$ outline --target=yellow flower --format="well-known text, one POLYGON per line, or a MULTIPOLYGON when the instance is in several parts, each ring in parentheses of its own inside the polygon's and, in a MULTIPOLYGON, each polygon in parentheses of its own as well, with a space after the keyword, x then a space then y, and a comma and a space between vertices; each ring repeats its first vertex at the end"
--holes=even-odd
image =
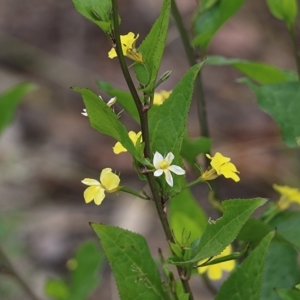
MULTIPOLYGON (((113 148, 113 152, 116 154, 119 154, 123 152, 127 152, 127 149, 119 142, 117 142, 113 148)), ((130 131, 128 135, 129 135, 129 137, 135 146, 142 133, 140 132, 136 133, 132 131, 130 131)))
MULTIPOLYGON (((130 32, 126 35, 121 35, 120 38, 122 47, 123 55, 126 56, 131 59, 140 63, 144 63, 143 57, 141 53, 135 48, 135 43, 139 36, 139 33, 135 38, 135 34, 131 32, 130 32)), ((117 57, 117 54, 114 47, 108 52, 108 57, 112 59, 113 58, 117 57)))
POLYGON ((172 92, 172 89, 171 91, 161 90, 160 92, 154 93, 154 97, 153 102, 154 105, 158 105, 158 106, 163 104, 166 99, 168 99, 168 98, 172 92))
POLYGON ((273 188, 282 195, 277 203, 277 205, 278 209, 283 210, 287 208, 294 202, 300 204, 300 192, 298 189, 289 187, 290 186, 282 186, 275 184, 273 184, 273 188))
POLYGON ((100 205, 105 197, 105 192, 110 193, 112 193, 118 191, 119 187, 120 180, 119 176, 113 173, 111 168, 107 168, 103 169, 100 175, 100 182, 94 179, 86 178, 82 181, 82 183, 89 186, 84 192, 84 198, 86 203, 90 203, 93 199, 96 205, 100 205))
MULTIPOLYGON (((234 260, 230 260, 228 261, 222 262, 217 264, 200 267, 198 267, 198 271, 201 275, 202 274, 206 272, 209 279, 213 280, 217 280, 221 279, 223 271, 230 272, 234 269, 235 265, 235 261, 234 260)), ((222 253, 214 257, 214 259, 222 257, 228 255, 232 253, 232 249, 231 245, 228 245, 222 253)), ((198 264, 201 264, 205 262, 205 260, 201 260, 198 264)))
POLYGON ((170 171, 178 175, 183 175, 185 174, 185 170, 184 170, 180 167, 175 165, 171 165, 172 162, 174 158, 173 152, 169 152, 166 157, 163 157, 160 153, 156 152, 155 152, 153 160, 153 164, 156 170, 154 173, 154 176, 158 177, 162 175, 163 173, 165 174, 165 178, 168 184, 172 187, 173 185, 173 179, 172 175, 170 171))
POLYGON ((218 152, 212 157, 208 154, 205 155, 212 161, 210 163, 212 168, 208 170, 205 171, 200 178, 206 181, 208 180, 212 180, 216 178, 221 175, 225 176, 224 177, 233 179, 236 182, 240 181, 240 177, 236 174, 239 173, 236 168, 234 164, 230 162, 231 159, 222 155, 222 154, 218 152))

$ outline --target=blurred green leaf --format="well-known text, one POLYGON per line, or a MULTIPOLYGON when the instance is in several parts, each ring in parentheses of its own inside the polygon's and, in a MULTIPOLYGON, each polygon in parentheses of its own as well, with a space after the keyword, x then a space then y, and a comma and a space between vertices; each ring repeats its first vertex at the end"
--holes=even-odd
POLYGON ((273 14, 273 16, 280 20, 281 20, 285 21, 288 27, 288 28, 292 28, 293 25, 295 21, 296 17, 298 13, 298 5, 296 0, 267 0, 267 4, 271 13, 273 14))
POLYGON ((299 300, 300 298, 300 291, 296 289, 276 289, 276 291, 281 300, 299 300))
POLYGON ((111 29, 112 25, 111 24, 111 16, 112 4, 111 0, 72 0, 75 7, 78 12, 91 21, 100 27, 105 33, 109 33, 111 29))
POLYGON ((3 92, 0 96, 0 134, 6 126, 9 125, 13 118, 13 117, 18 105, 24 96, 28 93, 32 91, 36 88, 36 85, 32 83, 20 83, 3 92))
POLYGON ((259 87, 252 83, 249 79, 244 78, 239 81, 249 86, 256 95, 258 104, 261 109, 271 115, 281 129, 282 138, 287 146, 292 147, 299 147, 296 140, 300 135, 300 124, 299 120, 300 112, 300 82, 290 82, 275 84, 270 84, 259 87))
POLYGON ((135 64, 135 70, 138 80, 145 86, 144 91, 146 93, 153 92, 155 85, 157 76, 161 62, 166 40, 168 30, 168 26, 170 17, 171 0, 164 0, 159 18, 156 21, 152 27, 149 33, 142 43, 138 49, 143 55, 145 61, 145 65, 139 64, 135 64))
POLYGON ((243 262, 242 264, 235 269, 221 287, 215 299, 218 300, 229 300, 227 299, 234 300, 248 299, 255 300, 261 300, 261 296, 262 280, 265 269, 265 262, 268 251, 269 246, 272 239, 274 235, 274 232, 270 232, 270 233, 266 235, 260 243, 243 262))
POLYGON ((199 154, 206 153, 210 152, 211 146, 211 141, 210 139, 205 137, 201 137, 196 139, 191 139, 186 135, 184 135, 183 138, 181 150, 181 156, 191 165, 193 165, 196 161, 196 159, 199 154))
POLYGON ((94 93, 90 90, 86 88, 73 87, 72 89, 77 92, 81 94, 86 107, 89 119, 92 127, 101 133, 108 135, 114 138, 122 144, 137 160, 141 161, 145 160, 137 152, 133 143, 129 137, 126 129, 122 123, 119 120, 117 116, 107 104, 103 101, 94 93))
POLYGON ((95 241, 87 241, 82 243, 76 252, 74 259, 72 259, 72 268, 70 272, 70 277, 69 284, 67 284, 67 281, 58 279, 47 279, 45 286, 45 294, 57 300, 79 300, 86 299, 100 282, 99 269, 101 267, 104 260, 104 254, 100 250, 95 241))
POLYGON ((69 287, 67 285, 63 280, 50 278, 51 279, 47 279, 44 289, 45 295, 57 300, 67 300, 70 293, 69 287))
POLYGON ((299 268, 297 261, 298 254, 296 250, 290 245, 284 241, 281 241, 275 237, 271 243, 269 249, 267 256, 263 278, 261 296, 260 300, 280 300, 275 291, 278 288, 290 288, 299 282, 300 278, 299 268))
POLYGON ((105 253, 111 266, 117 285, 120 296, 121 299, 152 300, 158 300, 169 299, 169 296, 163 291, 162 282, 154 261, 151 256, 146 240, 140 235, 120 228, 101 224, 91 223, 93 229, 99 238, 105 253))
POLYGON ((300 250, 300 238, 299 240, 300 232, 300 212, 298 211, 283 211, 272 220, 270 221, 269 225, 276 229, 277 232, 286 240, 296 247, 299 252, 300 250))
POLYGON ((187 261, 174 261, 170 258, 169 262, 178 265, 188 265, 192 263, 196 263, 203 259, 220 254, 237 236, 242 227, 254 211, 259 207, 265 204, 267 200, 262 198, 256 198, 252 199, 236 199, 223 201, 222 204, 224 211, 223 216, 215 221, 209 221, 198 245, 193 251, 194 255, 192 258, 187 261))
POLYGON ((211 40, 214 35, 223 24, 233 15, 237 12, 244 2, 246 0, 220 0, 218 1, 213 1, 210 3, 205 2, 207 6, 202 6, 205 4, 200 4, 199 8, 197 12, 194 17, 193 24, 194 39, 193 42, 194 45, 203 47, 205 51, 208 47, 211 40))
POLYGON ((205 228, 207 224, 207 217, 205 213, 201 208, 194 198, 189 189, 186 189, 178 195, 171 199, 169 205, 169 210, 168 208, 169 215, 170 225, 176 239, 179 243, 183 242, 183 239, 189 239, 190 242, 196 239, 203 234, 205 228))
POLYGON ((277 68, 271 65, 266 64, 262 63, 244 60, 238 59, 231 59, 220 56, 208 56, 205 61, 206 64, 224 66, 231 66, 238 70, 247 76, 251 79, 261 84, 265 84, 278 83, 290 81, 298 81, 298 77, 297 74, 291 71, 283 70, 277 68))

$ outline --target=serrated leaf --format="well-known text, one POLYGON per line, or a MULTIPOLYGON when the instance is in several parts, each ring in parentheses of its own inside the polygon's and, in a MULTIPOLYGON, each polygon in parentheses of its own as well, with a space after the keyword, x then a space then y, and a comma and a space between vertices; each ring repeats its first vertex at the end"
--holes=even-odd
POLYGON ((300 232, 300 212, 298 211, 284 211, 278 215, 272 220, 271 221, 269 225, 276 229, 277 231, 282 237, 293 245, 300 251, 300 238, 299 240, 300 232))
POLYGON ((300 298, 300 291, 295 289, 275 289, 276 293, 277 293, 281 300, 299 300, 300 298))
POLYGON ((231 59, 220 56, 208 56, 205 61, 206 64, 223 66, 227 66, 229 65, 240 71, 251 79, 261 84, 265 84, 278 83, 290 81, 298 81, 298 77, 297 74, 291 71, 283 70, 267 64, 239 59, 231 59))
POLYGON ((298 8, 297 1, 295 0, 267 0, 267 4, 271 12, 277 19, 282 20, 286 22, 288 27, 291 28, 295 21, 295 19, 298 13, 298 8))
POLYGON ((74 6, 78 12, 91 21, 100 27, 104 32, 109 33, 111 29, 111 16, 112 4, 111 0, 72 0, 74 5, 74 6))
POLYGON ((199 244, 193 251, 194 255, 189 261, 176 262, 176 265, 188 265, 194 262, 194 264, 203 259, 218 255, 235 239, 242 227, 256 209, 265 204, 268 200, 261 198, 256 198, 252 199, 236 199, 223 201, 222 204, 224 211, 223 216, 215 221, 210 221, 207 225, 199 244))
POLYGON ((157 151, 163 154, 166 154, 171 151, 175 156, 179 154, 181 147, 183 136, 185 132, 187 118, 193 93, 194 81, 203 64, 203 63, 194 66, 185 74, 181 81, 177 84, 169 98, 160 106, 155 107, 156 111, 149 116, 149 125, 151 148, 153 151, 157 151))
POLYGON ((86 88, 73 87, 72 89, 77 92, 81 94, 87 110, 89 119, 92 127, 101 133, 108 135, 114 138, 118 141, 139 161, 143 161, 143 158, 139 156, 137 152, 133 143, 129 137, 126 129, 122 123, 119 120, 117 116, 107 104, 103 101, 94 93, 90 90, 86 88))
POLYGON ((93 229, 99 238, 105 253, 111 266, 117 285, 121 300, 131 299, 140 300, 156 300, 169 299, 169 296, 163 291, 162 282, 154 261, 152 258, 145 238, 138 234, 120 228, 101 224, 91 223, 93 229))
POLYGON ((166 40, 170 16, 171 0, 164 0, 159 18, 156 21, 152 27, 149 33, 142 43, 138 49, 143 55, 145 61, 145 65, 135 64, 135 71, 138 79, 142 84, 146 86, 143 90, 146 93, 152 92, 154 88, 156 81, 157 76, 161 62, 166 40))
POLYGON ((245 0, 220 0, 218 1, 213 1, 212 5, 208 6, 209 8, 203 11, 200 3, 199 9, 195 16, 194 15, 193 26, 194 37, 193 44, 196 46, 202 46, 206 51, 212 38, 218 30, 231 16, 235 14, 242 5, 245 0))
POLYGON ((258 104, 261 109, 271 115, 280 128, 283 140, 288 147, 298 147, 296 138, 300 136, 300 124, 299 120, 300 110, 300 82, 289 82, 277 84, 270 84, 259 87, 252 83, 249 79, 244 78, 241 82, 248 85, 256 95, 258 104))
POLYGON ((12 121, 13 117, 18 105, 24 96, 28 93, 32 91, 36 88, 36 85, 32 83, 20 83, 3 92, 0 96, 0 134, 6 126, 12 121))
POLYGON ((297 261, 298 254, 296 250, 290 245, 284 241, 281 241, 275 238, 274 238, 270 245, 266 260, 265 269, 263 277, 262 286, 261 296, 260 300, 280 300, 275 291, 275 289, 280 288, 290 288, 297 284, 300 280, 300 276, 299 269, 297 261))
POLYGON ((104 91, 107 93, 112 97, 117 97, 117 103, 118 103, 133 117, 136 122, 139 122, 139 115, 133 99, 131 94, 128 92, 124 90, 113 87, 110 83, 102 81, 98 81, 97 84, 100 90, 104 91))
POLYGON ((270 233, 266 235, 260 243, 258 247, 254 249, 252 253, 244 260, 242 264, 233 271, 228 279, 224 283, 221 287, 215 299, 216 300, 228 300, 228 296, 230 295, 230 300, 239 300, 243 299, 260 300, 262 282, 265 266, 266 257, 270 243, 274 235, 274 232, 270 232, 270 233))
POLYGON ((169 212, 169 217, 171 229, 175 236, 176 240, 180 243, 184 242, 183 239, 188 239, 190 243, 197 238, 202 235, 207 223, 207 217, 205 213, 197 203, 190 191, 187 189, 181 193, 170 200, 168 212, 169 212))

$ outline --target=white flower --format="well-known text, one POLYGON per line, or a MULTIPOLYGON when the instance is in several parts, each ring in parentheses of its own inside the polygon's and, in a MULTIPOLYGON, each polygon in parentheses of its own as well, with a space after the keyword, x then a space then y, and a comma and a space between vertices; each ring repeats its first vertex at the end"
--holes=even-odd
MULTIPOLYGON (((117 97, 115 97, 111 98, 107 103, 107 106, 111 107, 116 103, 117 99, 117 97)), ((83 109, 83 112, 81 112, 82 115, 87 117, 88 115, 87 110, 85 109, 83 109)), ((99 98, 103 101, 104 101, 100 95, 99 94, 99 98)))
POLYGON ((184 170, 180 167, 175 165, 171 165, 172 162, 174 158, 173 152, 169 152, 165 158, 159 153, 155 152, 153 160, 153 164, 156 170, 154 173, 154 176, 158 177, 162 175, 163 173, 165 174, 165 178, 168 184, 172 187, 173 185, 173 179, 172 175, 170 171, 178 175, 183 175, 185 174, 185 170, 184 170))

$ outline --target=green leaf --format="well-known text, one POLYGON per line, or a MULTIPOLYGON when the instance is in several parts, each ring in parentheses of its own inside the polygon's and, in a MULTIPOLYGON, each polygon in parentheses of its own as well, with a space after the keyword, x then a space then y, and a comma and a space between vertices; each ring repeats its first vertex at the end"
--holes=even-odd
POLYGON ((130 139, 127 131, 123 124, 119 120, 117 116, 107 104, 103 101, 94 93, 90 90, 86 88, 73 87, 72 89, 77 92, 81 94, 86 107, 89 119, 92 127, 101 133, 108 135, 114 138, 122 144, 137 160, 142 161, 144 160, 137 152, 133 143, 130 139))
POLYGON ((218 300, 228 300, 228 296, 230 295, 230 300, 239 300, 243 299, 260 300, 262 281, 263 276, 265 267, 265 262, 269 246, 272 239, 274 235, 274 232, 271 232, 263 238, 258 247, 254 249, 252 253, 244 260, 242 264, 233 271, 228 279, 224 283, 221 287, 215 299, 218 300))
POLYGON ((194 255, 190 260, 181 262, 176 261, 176 265, 188 265, 192 263, 196 263, 203 259, 220 254, 236 237, 242 227, 256 209, 265 204, 268 200, 261 198, 256 198, 252 199, 234 199, 221 202, 224 209, 224 213, 222 217, 215 221, 210 221, 207 225, 205 230, 198 245, 193 251, 194 255))
POLYGON ((203 47, 205 51, 208 47, 211 40, 214 35, 218 30, 231 16, 235 14, 242 5, 245 0, 221 0, 217 1, 213 1, 203 12, 203 8, 200 3, 198 11, 194 17, 193 24, 194 37, 193 43, 195 46, 199 46, 203 47))
POLYGON ((47 279, 44 289, 45 295, 57 300, 66 300, 68 297, 70 293, 69 287, 67 285, 64 281, 58 279, 54 279, 50 278, 52 279, 47 279))
POLYGON ((191 165, 193 165, 196 161, 196 159, 199 154, 206 153, 210 152, 211 145, 211 141, 210 139, 205 137, 201 137, 196 139, 191 139, 185 134, 183 137, 182 145, 181 150, 181 156, 191 165))
POLYGON ((161 62, 166 40, 170 16, 171 0, 164 0, 161 10, 161 14, 154 24, 149 33, 142 43, 138 49, 142 54, 145 60, 145 65, 139 64, 135 64, 135 71, 138 79, 145 87, 144 92, 149 93, 153 91, 155 86, 157 76, 161 62))
POLYGON ((207 224, 207 217, 205 213, 197 203, 190 191, 187 189, 181 193, 170 200, 169 206, 168 210, 169 214, 170 225, 173 232, 177 241, 181 243, 183 239, 188 239, 192 241, 196 239, 203 234, 203 232, 207 224))
POLYGON ((300 232, 300 212, 298 211, 284 211, 278 215, 272 220, 271 221, 269 225, 276 229, 277 231, 282 237, 293 245, 300 251, 300 238, 299 240, 300 232))
POLYGON ((0 95, 0 134, 6 126, 9 125, 13 118, 13 117, 18 105, 24 96, 28 93, 32 91, 36 88, 36 85, 32 83, 21 83, 12 87, 4 92, 0 95))
POLYGON ((120 296, 120 298, 124 300, 128 299, 143 300, 156 300, 169 299, 168 295, 164 292, 159 274, 154 261, 151 256, 146 240, 141 235, 116 227, 99 224, 91 223, 92 228, 100 239, 104 251, 111 266, 117 285, 120 296))
POLYGON ((298 145, 296 140, 300 135, 300 124, 299 120, 300 110, 300 82, 289 82, 277 84, 270 84, 259 87, 255 85, 245 78, 239 82, 241 82, 248 85, 256 95, 258 104, 261 109, 271 115, 280 128, 283 140, 288 147, 297 147, 298 145))
POLYGON ((72 0, 75 7, 78 12, 91 21, 100 27, 105 33, 109 33, 111 30, 112 24, 111 19, 111 15, 112 5, 111 0, 72 0))
POLYGON ((166 154, 171 151, 175 156, 179 154, 186 126, 186 122, 191 102, 193 90, 194 81, 203 64, 203 63, 194 66, 185 74, 181 81, 177 84, 169 98, 160 106, 157 106, 155 112, 149 116, 149 125, 151 148, 154 152, 157 151, 163 154, 166 154))
POLYGON ((297 1, 295 0, 267 0, 267 4, 271 13, 278 19, 286 22, 288 27, 290 28, 294 25, 295 19, 298 13, 298 8, 297 1))
POLYGON ((206 65, 207 64, 222 66, 231 66, 238 70, 247 76, 251 79, 261 84, 265 84, 278 83, 290 81, 298 81, 298 77, 297 74, 291 71, 282 70, 271 65, 266 64, 257 62, 250 61, 239 59, 231 59, 220 56, 208 56, 205 61, 206 65))
POLYGON ((300 298, 300 291, 296 289, 276 289, 276 291, 281 300, 299 300, 300 298))
POLYGON ((104 254, 100 250, 95 241, 88 241, 83 243, 77 251, 75 257, 75 261, 76 267, 71 273, 70 296, 66 299, 71 300, 78 300, 87 299, 90 294, 100 282, 99 273, 99 269, 102 264, 104 260, 104 254))
POLYGON ((261 296, 260 300, 280 300, 276 293, 275 289, 280 288, 290 288, 297 284, 300 279, 300 275, 297 260, 298 253, 292 246, 285 242, 274 238, 270 245, 266 261, 262 284, 262 289, 261 296))
POLYGON ((117 97, 117 103, 118 103, 133 117, 135 121, 139 123, 139 115, 133 99, 131 94, 128 92, 124 90, 113 87, 110 83, 102 81, 98 81, 97 84, 100 90, 104 91, 110 95, 112 97, 117 97))

